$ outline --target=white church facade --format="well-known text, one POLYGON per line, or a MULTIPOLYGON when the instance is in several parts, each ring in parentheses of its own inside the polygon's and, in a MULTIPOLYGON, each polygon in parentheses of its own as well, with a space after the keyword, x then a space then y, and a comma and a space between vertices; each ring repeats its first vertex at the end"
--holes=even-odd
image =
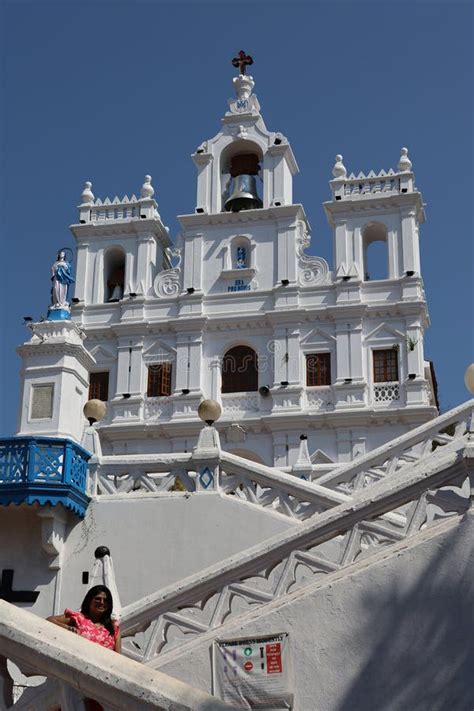
POLYGON ((173 240, 160 216, 151 177, 146 175, 139 197, 95 198, 87 181, 72 231, 77 244, 77 258, 62 249, 53 265, 51 303, 45 320, 26 322, 32 336, 17 349, 23 365, 17 436, 0 440, 0 539, 9 543, 0 549, 0 711, 85 711, 84 699, 93 698, 107 711, 217 711, 258 708, 270 711, 434 711, 466 711, 474 706, 471 678, 472 600, 471 584, 474 471, 474 400, 439 416, 434 371, 423 350, 429 320, 421 271, 419 232, 426 216, 406 147, 393 170, 348 175, 341 155, 336 156, 325 212, 333 233, 333 264, 309 254, 310 228, 303 207, 293 202, 292 179, 299 169, 287 138, 266 128, 246 65, 252 61, 242 51, 235 60, 234 94, 216 137, 202 143, 192 156, 197 168, 197 197, 193 212, 180 216, 181 233, 173 240), (123 655, 115 654, 43 620, 79 606, 87 590, 99 582, 110 587, 123 636, 123 655), (384 256, 374 273, 373 249, 384 256))
MULTIPOLYGON (((219 424, 225 449, 272 466, 290 467, 297 461, 300 436, 305 434, 314 464, 346 463, 438 414, 432 372, 424 356, 424 333, 429 323, 420 265, 419 229, 426 216, 405 148, 395 170, 349 175, 338 155, 330 184, 332 197, 323 205, 333 232, 334 259, 331 269, 323 258, 306 255, 311 231, 302 205, 293 202, 292 179, 299 169, 287 138, 265 127, 251 77, 242 74, 234 79, 236 94, 214 139, 203 142, 192 156, 198 170, 195 212, 178 217, 182 231, 173 242, 158 212, 150 176, 146 177, 139 198, 95 199, 87 182, 79 209, 79 222, 70 227, 78 245, 72 321, 87 337, 83 344, 94 361, 89 367, 91 388, 67 371, 54 375, 54 411, 67 407, 70 426, 60 433, 81 440, 81 417, 69 417, 74 409, 78 414, 89 396, 108 401, 108 415, 100 426, 103 452, 110 454, 186 451, 194 446, 199 428, 197 406, 204 397, 220 401, 223 411, 219 424), (370 279, 368 255, 374 244, 385 249, 385 279, 370 279), (60 394, 71 389, 66 404, 60 394)), ((58 433, 55 413, 47 423, 31 417, 31 388, 40 376, 35 351, 24 351, 25 382, 19 434, 58 433)))

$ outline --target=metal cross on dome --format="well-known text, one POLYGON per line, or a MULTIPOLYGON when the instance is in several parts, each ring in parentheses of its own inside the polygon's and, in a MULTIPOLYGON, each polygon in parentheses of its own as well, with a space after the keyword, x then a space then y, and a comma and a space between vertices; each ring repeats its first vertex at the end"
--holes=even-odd
POLYGON ((253 59, 250 55, 246 55, 244 51, 241 49, 237 56, 231 60, 234 67, 239 68, 239 73, 245 76, 246 72, 246 66, 253 65, 253 59))

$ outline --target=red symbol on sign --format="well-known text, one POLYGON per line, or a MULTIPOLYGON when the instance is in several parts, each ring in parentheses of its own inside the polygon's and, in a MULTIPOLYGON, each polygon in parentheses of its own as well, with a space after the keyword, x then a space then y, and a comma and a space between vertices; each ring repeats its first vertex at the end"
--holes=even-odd
POLYGON ((282 673, 281 643, 275 643, 271 644, 266 644, 266 658, 267 674, 282 673))
POLYGON ((248 672, 250 672, 253 668, 253 663, 250 661, 246 661, 244 665, 244 670, 248 672))

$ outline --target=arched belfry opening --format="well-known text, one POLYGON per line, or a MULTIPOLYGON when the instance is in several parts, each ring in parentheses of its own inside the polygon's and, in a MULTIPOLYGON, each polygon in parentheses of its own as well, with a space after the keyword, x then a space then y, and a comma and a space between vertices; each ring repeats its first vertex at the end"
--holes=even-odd
POLYGON ((125 254, 123 249, 119 247, 112 247, 105 252, 104 263, 104 302, 116 302, 123 298, 124 291, 125 267, 125 254))
POLYGON ((389 267, 387 229, 385 225, 377 222, 366 224, 362 231, 363 254, 364 276, 364 280, 380 280, 389 278, 390 271, 389 267))
POLYGON ((221 157, 222 211, 237 212, 244 210, 261 208, 263 204, 260 194, 262 181, 261 176, 261 164, 263 156, 259 146, 249 141, 240 141, 230 145, 223 153, 221 157))

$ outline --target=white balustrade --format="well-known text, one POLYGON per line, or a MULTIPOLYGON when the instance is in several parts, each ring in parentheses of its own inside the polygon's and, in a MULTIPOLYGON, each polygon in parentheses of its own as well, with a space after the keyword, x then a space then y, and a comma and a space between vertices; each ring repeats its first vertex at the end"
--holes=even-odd
POLYGON ((259 394, 256 392, 248 392, 244 393, 230 393, 222 394, 222 406, 224 414, 235 414, 244 415, 248 413, 255 413, 259 411, 259 394))
MULTIPOLYGON (((65 711, 79 711, 84 709, 84 698, 96 699, 107 711, 130 709, 134 711, 170 711, 174 709, 193 711, 199 708, 211 711, 223 711, 234 707, 200 690, 160 672, 144 668, 135 662, 76 635, 72 635, 55 625, 4 601, 0 601, 0 655, 13 661, 20 666, 27 666, 29 674, 48 675, 48 680, 43 685, 27 689, 16 703, 12 704, 13 699, 4 693, 2 708, 8 707, 12 711, 36 711, 61 707, 65 711)), ((8 681, 5 676, 6 665, 2 664, 2 679, 8 681)))
POLYGON ((165 420, 171 417, 173 410, 172 402, 167 397, 159 397, 155 398, 146 398, 144 405, 144 419, 160 419, 165 420))
POLYGON ((385 404, 400 401, 400 382, 381 382, 373 385, 373 398, 375 404, 385 404))
POLYGON ((406 479, 382 481, 363 496, 344 502, 296 528, 291 529, 234 557, 228 562, 207 568, 205 577, 200 573, 123 609, 122 628, 125 635, 135 637, 125 641, 126 654, 157 668, 183 652, 183 647, 212 639, 223 632, 222 627, 228 623, 235 625, 245 614, 318 580, 329 584, 332 574, 340 576, 340 572, 363 558, 405 545, 405 540, 436 525, 455 525, 470 506, 470 485, 467 467, 458 452, 444 450, 443 455, 427 472, 423 462, 419 463, 406 479))
POLYGON ((370 485, 387 476, 393 476, 403 470, 409 471, 413 465, 429 456, 433 452, 447 446, 458 447, 467 441, 473 427, 472 421, 474 416, 474 399, 439 417, 387 443, 347 465, 341 466, 334 471, 324 475, 317 480, 320 485, 351 494, 356 490, 370 485))

